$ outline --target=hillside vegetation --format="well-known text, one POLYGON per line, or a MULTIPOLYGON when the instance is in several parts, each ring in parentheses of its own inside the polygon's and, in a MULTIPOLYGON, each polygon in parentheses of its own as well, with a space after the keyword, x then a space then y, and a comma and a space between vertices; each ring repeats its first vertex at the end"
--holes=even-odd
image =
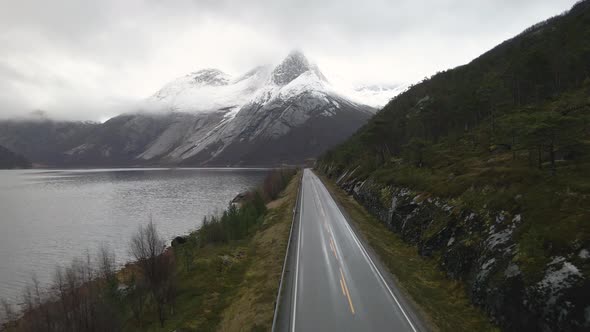
POLYGON ((498 46, 466 65, 439 73, 413 86, 393 100, 347 142, 325 154, 320 161, 321 168, 354 194, 365 206, 373 204, 369 211, 386 211, 380 216, 393 230, 403 233, 407 220, 419 212, 424 214, 422 202, 432 203, 433 209, 445 202, 449 207, 449 217, 430 211, 423 227, 405 239, 418 245, 421 251, 438 259, 450 276, 463 280, 472 287, 471 297, 507 329, 579 329, 590 326, 590 319, 582 313, 589 303, 575 294, 590 294, 590 287, 587 281, 590 276, 590 210, 590 14, 590 1, 580 1, 569 11, 540 23, 498 46), (491 249, 485 247, 502 226, 504 219, 513 221, 506 243, 514 244, 496 257, 486 256, 491 249), (447 255, 456 244, 475 254, 463 256, 466 265, 458 273, 449 271, 447 255), (521 283, 516 294, 506 294, 513 299, 492 298, 493 294, 479 294, 482 283, 490 290, 510 281, 521 283), (500 303, 516 302, 532 298, 542 288, 547 303, 523 303, 501 309, 500 303), (545 287, 553 282, 556 271, 563 271, 562 286, 545 287), (400 199, 412 194, 407 211, 399 211, 400 199), (509 314, 508 309, 524 314, 521 322, 509 314), (402 215, 402 226, 395 225, 396 214, 402 215), (441 245, 441 234, 448 232, 445 243, 441 245), (481 272, 485 270, 490 279, 484 282, 481 272), (519 273, 505 272, 508 267, 519 273))

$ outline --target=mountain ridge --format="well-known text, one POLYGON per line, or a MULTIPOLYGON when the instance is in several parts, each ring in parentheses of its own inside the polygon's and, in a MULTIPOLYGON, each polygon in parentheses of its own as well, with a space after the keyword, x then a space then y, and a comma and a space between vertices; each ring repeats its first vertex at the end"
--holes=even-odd
POLYGON ((290 52, 277 66, 264 65, 256 67, 240 75, 233 76, 215 68, 201 69, 169 82, 147 99, 146 104, 157 111, 128 113, 114 117, 103 123, 88 125, 23 123, 19 130, 16 124, 0 123, 0 132, 4 126, 7 134, 0 136, 0 143, 21 152, 36 162, 53 165, 107 166, 112 165, 173 165, 208 166, 301 164, 306 159, 315 157, 330 147, 340 142, 368 120, 377 110, 348 96, 333 86, 314 63, 308 60, 301 51, 290 52), (56 136, 41 140, 34 138, 38 132, 56 136))
MULTIPOLYGON (((166 155, 164 147, 171 147, 168 139, 177 140, 173 135, 167 135, 150 147, 140 158, 148 160, 158 156, 170 162, 186 162, 211 163, 220 158, 231 165, 233 158, 227 158, 223 150, 230 145, 241 146, 241 149, 230 148, 229 151, 252 151, 243 145, 255 146, 260 143, 270 141, 288 133, 291 128, 300 126, 310 118, 339 116, 348 117, 355 125, 364 123, 375 111, 370 107, 355 103, 335 92, 317 66, 311 63, 301 52, 296 51, 291 53, 273 69, 267 66, 258 67, 235 79, 230 79, 228 85, 235 84, 246 85, 246 89, 235 89, 241 92, 246 91, 251 94, 226 102, 222 107, 212 108, 201 112, 211 114, 215 113, 224 118, 215 125, 210 127, 206 134, 188 135, 187 144, 182 144, 174 148, 172 152, 166 155), (346 105, 346 110, 339 112, 341 105, 346 105)), ((338 120, 342 133, 350 133, 352 126, 342 125, 345 121, 338 120)), ((333 138, 327 138, 331 145, 337 141, 333 138)), ((175 106, 175 100, 170 100, 171 104, 175 106)), ((263 156, 259 156, 257 160, 264 160, 263 156)), ((284 160, 294 161, 291 157, 284 160)), ((248 163, 255 163, 253 159, 248 163)), ((310 151, 316 151, 311 147, 310 151)))

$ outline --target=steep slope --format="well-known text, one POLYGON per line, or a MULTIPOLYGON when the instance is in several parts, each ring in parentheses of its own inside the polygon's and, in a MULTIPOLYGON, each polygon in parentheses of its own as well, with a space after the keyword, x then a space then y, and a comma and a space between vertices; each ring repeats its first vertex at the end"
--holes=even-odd
POLYGON ((473 302, 483 308, 506 331, 580 331, 590 329, 589 303, 590 285, 590 228, 588 223, 590 199, 590 136, 587 125, 590 106, 590 1, 580 1, 568 12, 536 25, 464 66, 438 74, 414 86, 393 100, 349 140, 323 156, 319 166, 392 230, 417 248, 421 255, 434 257, 448 276, 464 283, 473 302))
POLYGON ((31 166, 31 162, 22 156, 15 153, 9 150, 4 147, 0 146, 0 169, 28 168, 32 167, 31 166))
POLYGON ((117 116, 94 128, 84 139, 81 144, 62 152, 63 161, 68 164, 77 165, 109 166, 116 165, 122 166, 127 165, 137 165, 136 156, 142 153, 151 142, 158 137, 178 118, 175 113, 167 114, 128 114, 117 116))
POLYGON ((93 123, 53 121, 45 119, 35 119, 37 120, 9 121, 0 121, 0 145, 24 156, 35 163, 45 165, 64 165, 65 152, 73 148, 86 141, 88 137, 100 124, 93 123))

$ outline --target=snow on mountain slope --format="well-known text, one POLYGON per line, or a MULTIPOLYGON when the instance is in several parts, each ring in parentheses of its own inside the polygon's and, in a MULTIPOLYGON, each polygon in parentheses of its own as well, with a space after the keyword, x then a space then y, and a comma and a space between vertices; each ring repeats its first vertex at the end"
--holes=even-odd
MULTIPOLYGON (((332 86, 316 65, 310 62, 301 52, 296 51, 291 53, 276 67, 266 66, 257 67, 236 79, 216 69, 202 70, 170 82, 150 98, 154 101, 165 103, 171 111, 186 114, 174 121, 138 158, 145 160, 159 159, 174 163, 190 160, 195 164, 229 163, 241 162, 245 155, 258 155, 257 146, 278 140, 313 120, 335 134, 325 137, 326 143, 311 137, 313 148, 319 151, 349 135, 366 121, 376 109, 344 96, 332 86), (328 122, 320 119, 334 118, 328 122)), ((301 156, 286 159, 301 160, 301 156)))
POLYGON ((160 102, 167 108, 174 111, 194 113, 201 112, 229 112, 228 116, 232 117, 246 104, 267 102, 274 98, 289 98, 306 90, 336 94, 362 105, 367 105, 376 109, 383 107, 388 101, 406 89, 407 85, 377 85, 354 87, 337 82, 333 83, 326 78, 316 65, 312 63, 299 51, 293 51, 281 63, 274 68, 268 65, 254 68, 245 74, 235 78, 217 69, 206 69, 198 71, 177 79, 167 84, 149 99, 153 102, 160 102))
POLYGON ((219 70, 215 69, 207 69, 195 72, 175 80, 167 84, 150 98, 151 101, 159 102, 172 110, 180 112, 201 112, 228 111, 239 107, 247 102, 251 97, 268 79, 270 68, 265 66, 256 68, 242 76, 235 79, 219 70))
POLYGON ((256 92, 256 93, 248 103, 249 104, 264 104, 276 99, 287 100, 304 92, 309 91, 319 96, 328 93, 334 93, 330 86, 313 71, 306 71, 294 78, 284 85, 280 86, 281 85, 270 84, 265 86, 256 92))

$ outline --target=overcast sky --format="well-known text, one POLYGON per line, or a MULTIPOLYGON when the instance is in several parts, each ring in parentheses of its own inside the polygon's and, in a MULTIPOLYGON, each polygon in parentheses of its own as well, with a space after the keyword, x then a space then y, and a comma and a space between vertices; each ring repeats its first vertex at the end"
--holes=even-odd
POLYGON ((355 84, 392 83, 413 83, 442 70, 466 63, 497 44, 539 21, 569 9, 576 0, 305 0, 188 0, 170 1, 148 0, 36 0, 1 0, 0 5, 0 118, 21 116, 35 109, 45 110, 52 117, 69 119, 100 120, 127 110, 137 101, 152 94, 168 81, 201 68, 215 67, 232 74, 238 74, 258 65, 277 62, 292 49, 302 50, 329 78, 337 76, 355 84))

